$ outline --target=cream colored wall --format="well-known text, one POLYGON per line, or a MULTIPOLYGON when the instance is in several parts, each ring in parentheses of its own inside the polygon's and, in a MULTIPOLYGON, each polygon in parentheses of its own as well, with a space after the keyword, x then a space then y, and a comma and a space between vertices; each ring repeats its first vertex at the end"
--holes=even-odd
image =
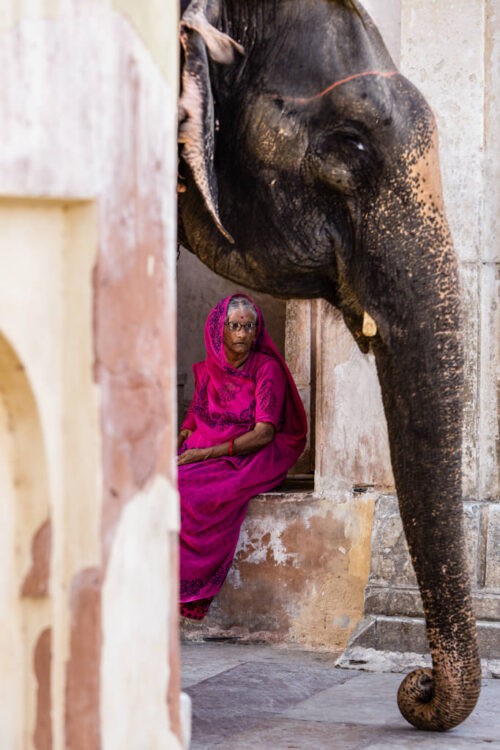
POLYGON ((36 576, 38 586, 26 586, 35 566, 31 546, 33 536, 48 519, 50 510, 50 501, 45 450, 39 414, 32 389, 21 362, 7 339, 0 335, 0 515, 2 519, 0 548, 2 556, 0 582, 0 645, 3 689, 0 704, 0 746, 12 748, 29 748, 35 724, 36 710, 36 687, 32 664, 33 652, 41 632, 52 624, 51 608, 40 569, 36 576))
MULTIPOLYGON (((32 535, 50 515, 53 533, 51 594, 51 621, 58 648, 54 650, 53 689, 55 727, 64 721, 64 678, 68 649, 69 615, 67 601, 69 583, 77 569, 100 563, 99 530, 101 495, 97 390, 93 382, 92 271, 97 249, 95 211, 91 205, 70 206, 55 202, 11 200, 0 201, 0 254, 2 271, 0 275, 0 328, 15 351, 32 390, 41 426, 41 446, 31 445, 28 438, 18 444, 13 466, 16 478, 15 508, 22 539, 22 558, 17 554, 13 563, 27 575, 32 535), (43 505, 36 500, 43 491, 43 472, 31 485, 29 494, 25 488, 26 482, 19 478, 19 469, 30 465, 37 448, 45 459, 48 484, 48 497, 43 505)), ((16 405, 11 396, 14 420, 19 419, 21 404, 16 405)), ((23 575, 18 573, 14 580, 22 581, 23 575)))
MULTIPOLYGON (((150 0, 140 3, 135 0, 97 0, 93 2, 84 2, 80 4, 90 10, 92 5, 96 8, 105 8, 110 5, 129 22, 141 38, 149 52, 167 79, 171 79, 173 84, 177 85, 177 78, 171 78, 176 68, 177 62, 172 53, 172 29, 177 27, 178 5, 175 0, 150 0)), ((73 10, 71 0, 12 0, 0 5, 0 29, 12 28, 21 21, 44 19, 55 19, 73 10)))
POLYGON ((401 57, 401 0, 363 0, 363 5, 375 22, 396 65, 399 66, 401 57))
MULTIPOLYGON (((2 523, 0 527, 0 538, 2 553, 0 588, 0 655, 3 672, 9 683, 9 689, 2 690, 2 699, 0 703, 0 740, 3 746, 21 750, 26 736, 23 727, 32 726, 32 715, 24 699, 24 693, 26 676, 25 669, 19 667, 24 663, 24 644, 21 636, 22 618, 18 593, 20 580, 19 562, 15 547, 18 537, 16 511, 17 499, 12 464, 14 460, 12 442, 9 438, 9 414, 5 404, 0 401, 0 448, 1 452, 0 477, 0 488, 2 523)), ((30 688, 33 688, 32 680, 29 680, 30 688)))
MULTIPOLYGON (((37 709, 33 657, 34 638, 45 625, 52 625, 52 717, 53 749, 64 750, 72 721, 88 722, 89 738, 101 736, 103 749, 124 747, 123 732, 152 750, 178 748, 175 705, 178 674, 176 638, 177 594, 176 536, 178 515, 173 444, 164 426, 156 475, 130 498, 122 516, 112 523, 103 511, 107 490, 102 444, 117 427, 117 415, 109 410, 109 380, 105 391, 96 366, 97 338, 105 326, 98 314, 101 296, 140 261, 138 250, 145 248, 144 277, 161 289, 162 309, 158 311, 162 337, 166 321, 175 319, 175 213, 177 65, 177 3, 88 0, 11 0, 0 7, 0 64, 4 73, 0 108, 0 356, 4 336, 26 374, 26 391, 33 393, 32 418, 40 424, 39 451, 46 469, 46 489, 30 475, 31 490, 21 483, 12 458, 1 464, 7 520, 20 531, 20 553, 2 546, 4 576, 0 595, 10 632, 24 628, 25 636, 10 652, 25 650, 26 678, 22 681, 14 663, 0 675, 1 694, 17 683, 24 699, 12 689, 13 700, 3 705, 0 745, 11 750, 30 748, 37 709), (75 616, 72 606, 79 596, 78 574, 103 566, 103 547, 110 553, 102 593, 102 654, 85 711, 68 692, 68 670, 72 668, 75 616), (29 566, 29 547, 34 532, 50 512, 52 527, 50 600, 20 599, 16 586, 29 566), (135 643, 134 680, 116 672, 115 642, 135 643), (148 542, 152 569, 136 566, 134 581, 121 578, 120 560, 133 568, 148 542), (148 665, 152 688, 137 692, 137 674, 143 658, 148 665), (96 288, 96 261, 109 272, 96 288), (29 498, 44 490, 44 503, 29 508, 29 498), (109 710, 111 698, 119 703, 120 716, 109 710), (97 693, 101 717, 92 712, 97 693)), ((161 367, 165 389, 158 410, 175 423, 175 342, 160 343, 166 364, 148 354, 151 341, 138 339, 149 367, 161 367)), ((5 426, 12 400, 12 388, 0 405, 3 420, 0 438, 20 464, 33 465, 38 455, 28 439, 14 442, 5 426)), ((118 316, 129 301, 122 291, 112 315, 118 316)), ((93 740, 80 736, 78 747, 94 748, 93 740)), ((82 654, 94 635, 83 630, 82 654)), ((0 385, 7 386, 1 371, 0 385)), ((7 648, 2 637, 2 656, 7 648)))
POLYGON ((143 41, 146 47, 160 68, 163 74, 173 88, 177 87, 177 46, 173 44, 173 36, 172 31, 177 29, 178 13, 178 0, 148 0, 148 2, 137 2, 137 0, 112 0, 113 9, 128 19, 143 41))
POLYGON ((439 128, 444 197, 455 246, 459 257, 464 301, 467 399, 464 433, 464 495, 468 497, 498 499, 500 494, 499 471, 499 421, 500 361, 498 342, 500 335, 499 288, 500 250, 498 213, 500 154, 497 135, 500 112, 500 98, 498 88, 498 66, 500 51, 499 27, 500 7, 498 0, 462 0, 451 4, 422 0, 417 7, 409 0, 402 0, 402 70, 422 91, 435 111, 439 128))
POLYGON ((169 601, 177 598, 177 580, 165 575, 171 564, 168 546, 165 542, 178 519, 165 513, 165 507, 172 512, 178 503, 176 493, 164 478, 157 477, 145 491, 138 494, 128 503, 117 531, 117 538, 112 550, 104 588, 103 629, 107 639, 103 652, 102 679, 103 746, 108 750, 125 750, 129 748, 147 748, 153 750, 167 750, 176 746, 172 736, 165 705, 166 687, 168 683, 169 667, 167 660, 161 663, 161 657, 171 635, 169 631, 169 601))

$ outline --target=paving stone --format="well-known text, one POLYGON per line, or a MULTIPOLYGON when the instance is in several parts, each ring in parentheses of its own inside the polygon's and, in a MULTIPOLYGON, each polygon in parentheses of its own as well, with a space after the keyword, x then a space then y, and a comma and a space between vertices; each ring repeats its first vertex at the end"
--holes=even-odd
MULTIPOLYGON (((390 726, 393 730, 407 725, 400 713, 396 701, 397 692, 402 680, 401 674, 369 674, 363 673, 359 678, 327 690, 284 712, 283 716, 291 718, 343 723, 348 715, 356 724, 378 726, 390 726)), ((498 710, 498 704, 500 700, 500 683, 493 680, 483 680, 480 699, 475 712, 462 724, 452 731, 453 737, 474 738, 484 733, 486 743, 491 739, 500 740, 500 718, 498 710)))
POLYGON ((192 670, 198 669, 198 681, 187 690, 193 700, 193 739, 190 750, 253 750, 257 747, 263 750, 407 750, 469 750, 486 747, 500 750, 500 680, 484 679, 480 700, 473 714, 456 729, 443 734, 420 732, 410 727, 399 713, 395 699, 402 675, 356 672, 331 668, 334 655, 318 652, 312 653, 264 646, 212 643, 183 646, 184 663, 192 670))
POLYGON ((188 688, 187 692, 191 696, 195 713, 199 705, 198 716, 206 715, 208 719, 212 714, 221 711, 229 711, 233 714, 256 714, 281 712, 290 707, 305 700, 327 688, 355 679, 358 675, 346 670, 321 668, 310 665, 267 664, 263 662, 248 663, 235 667, 188 688))
MULTIPOLYGON (((453 733, 439 734, 419 732, 409 727, 386 727, 382 729, 371 726, 358 726, 354 724, 331 724, 308 721, 281 720, 275 719, 259 726, 250 731, 238 733, 213 745, 218 750, 254 750, 258 747, 262 750, 421 750, 471 750, 474 746, 500 750, 500 741, 483 740, 480 745, 475 743, 471 745, 470 739, 457 737, 453 733)), ((206 746, 194 744, 190 750, 204 750, 206 746)))
POLYGON ((289 718, 320 721, 325 721, 331 723, 344 723, 347 717, 357 724, 366 725, 387 725, 404 727, 406 723, 398 710, 396 700, 397 691, 401 682, 401 676, 392 674, 372 674, 358 673, 357 677, 345 683, 317 693, 309 699, 284 712, 284 716, 289 718))
POLYGON ((256 662, 279 663, 285 661, 288 666, 315 665, 322 670, 333 670, 340 652, 306 652, 300 649, 272 647, 268 645, 247 643, 232 643, 223 641, 184 642, 181 647, 182 681, 183 689, 190 687, 246 662, 256 662))
POLYGON ((212 741, 219 737, 230 737, 236 732, 253 729, 268 718, 330 686, 352 679, 355 675, 344 670, 332 668, 330 664, 320 665, 297 663, 289 665, 285 663, 286 657, 282 656, 282 663, 247 662, 190 687, 185 691, 191 696, 193 707, 193 748, 198 742, 205 743, 198 746, 209 748, 212 741))
MULTIPOLYGON (((356 750, 367 747, 373 736, 373 728, 350 725, 331 725, 308 721, 280 720, 275 719, 258 726, 251 731, 243 732, 214 745, 219 750, 253 750, 257 747, 263 750, 314 750, 338 748, 345 750, 356 750)), ((192 750, 202 750, 200 745, 198 749, 193 746, 192 750)))
POLYGON ((251 654, 242 648, 232 649, 230 644, 225 644, 224 648, 210 644, 183 644, 181 651, 182 688, 185 689, 235 667, 244 662, 251 654))

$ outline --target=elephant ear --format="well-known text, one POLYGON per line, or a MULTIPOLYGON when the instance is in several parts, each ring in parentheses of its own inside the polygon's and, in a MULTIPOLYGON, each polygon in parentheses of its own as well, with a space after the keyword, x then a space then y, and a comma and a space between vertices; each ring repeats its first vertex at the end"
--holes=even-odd
POLYGON ((194 180, 208 210, 221 234, 230 242, 234 243, 233 239, 221 223, 218 207, 218 191, 214 163, 215 137, 215 126, 214 103, 210 78, 209 57, 218 63, 227 64, 232 62, 235 49, 243 55, 243 48, 227 35, 219 31, 209 23, 206 14, 207 0, 193 0, 182 15, 180 33, 181 43, 184 55, 182 70, 182 88, 179 113, 179 142, 182 146, 181 155, 191 170, 194 180))

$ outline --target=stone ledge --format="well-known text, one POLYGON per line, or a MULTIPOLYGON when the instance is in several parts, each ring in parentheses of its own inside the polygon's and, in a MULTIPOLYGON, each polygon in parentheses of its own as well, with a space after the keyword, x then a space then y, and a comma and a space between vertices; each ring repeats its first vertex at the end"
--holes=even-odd
MULTIPOLYGON (((408 653, 425 654, 429 651, 424 619, 415 617, 389 617, 382 615, 368 615, 360 622, 351 638, 342 658, 348 662, 353 659, 354 649, 371 649, 377 652, 408 653)), ((478 620, 477 625, 479 646, 481 657, 488 660, 500 660, 500 623, 482 620, 478 620)))
MULTIPOLYGON (((405 673, 417 668, 428 667, 432 666, 430 654, 421 654, 413 652, 401 652, 379 651, 375 649, 354 646, 348 648, 337 661, 335 666, 345 669, 379 673, 384 672, 405 673)), ((481 659, 482 674, 483 678, 500 678, 500 659, 481 659)))
POLYGON ((314 492, 310 491, 305 492, 288 490, 277 489, 272 491, 255 496, 250 502, 249 514, 253 505, 267 503, 270 501, 274 501, 278 503, 299 503, 299 504, 315 502, 319 501, 320 499, 314 492))
MULTIPOLYGON (((365 595, 365 614, 370 615, 383 615, 391 617, 423 617, 423 613, 420 594, 417 587, 394 586, 390 588, 379 586, 368 585, 365 595)), ((489 591, 482 589, 472 592, 473 607, 476 618, 480 620, 500 621, 500 591, 489 591)))

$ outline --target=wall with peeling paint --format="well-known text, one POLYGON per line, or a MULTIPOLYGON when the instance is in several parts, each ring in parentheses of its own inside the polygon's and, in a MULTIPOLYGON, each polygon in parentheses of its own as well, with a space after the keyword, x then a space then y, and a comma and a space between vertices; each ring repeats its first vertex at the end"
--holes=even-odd
POLYGON ((177 63, 177 8, 175 3, 92 0, 8 0, 0 9, 0 62, 3 74, 0 101, 0 441, 1 562, 0 593, 0 656, 2 663, 0 714, 0 747, 12 750, 113 750, 132 746, 158 750, 180 747, 177 624, 177 550, 178 504, 173 443, 176 422, 175 391, 175 216, 177 63))

